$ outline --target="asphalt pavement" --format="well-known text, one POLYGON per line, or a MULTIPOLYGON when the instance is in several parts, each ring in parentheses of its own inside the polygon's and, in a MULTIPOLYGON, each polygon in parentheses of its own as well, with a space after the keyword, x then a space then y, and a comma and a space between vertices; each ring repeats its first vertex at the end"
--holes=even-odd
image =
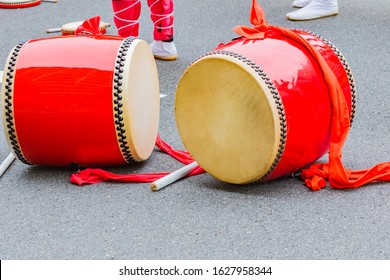
MULTIPOLYGON (((390 259, 390 183, 376 183, 352 190, 339 190, 329 187, 317 192, 309 191, 300 179, 289 177, 266 183, 255 183, 243 186, 228 185, 206 174, 184 179, 158 192, 152 192, 148 184, 103 183, 82 187, 71 184, 69 178, 73 170, 69 168, 56 168, 25 165, 17 159, 0 179, 0 259, 248 259, 386 259, 390 259)), ((289 22, 284 15, 293 9, 289 0, 261 0, 269 24, 286 27, 305 29, 327 38, 343 53, 352 69, 357 84, 357 108, 353 126, 343 150, 343 162, 347 168, 356 169, 368 168, 379 162, 390 161, 390 100, 389 96, 390 56, 390 0, 362 1, 339 1, 340 14, 334 17, 304 22, 289 22)), ((159 131, 163 139, 177 149, 184 149, 175 124, 174 103, 176 86, 182 74, 192 61, 216 47, 220 43, 229 41, 237 35, 231 29, 240 24, 249 24, 250 1, 175 0, 175 40, 179 56, 176 61, 169 62, 157 61, 162 99, 159 131)), ((46 33, 46 29, 100 15, 103 21, 112 22, 111 0, 59 0, 57 4, 45 3, 26 9, 0 9, 0 64, 2 68, 11 49, 17 44, 31 39, 54 36, 46 33)), ((176 170, 183 165, 156 149, 148 160, 143 163, 105 169, 118 173, 140 173, 176 170)), ((142 1, 143 6, 140 37, 148 42, 152 41, 152 27, 146 1, 142 1)), ((2 131, 0 135, 0 160, 4 160, 10 151, 2 131)), ((115 26, 108 28, 108 34, 116 34, 115 26)))

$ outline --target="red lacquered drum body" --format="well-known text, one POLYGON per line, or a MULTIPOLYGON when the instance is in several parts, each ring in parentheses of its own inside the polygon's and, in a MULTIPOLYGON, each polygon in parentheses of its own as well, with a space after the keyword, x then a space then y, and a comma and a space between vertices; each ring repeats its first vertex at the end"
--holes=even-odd
MULTIPOLYGON (((320 68, 309 52, 296 42, 268 30, 263 40, 251 40, 241 38, 220 46, 216 49, 200 58, 190 65, 181 78, 177 88, 175 107, 177 126, 184 145, 200 166, 213 176, 223 181, 236 184, 244 184, 260 180, 266 181, 290 174, 317 160, 328 151, 330 138, 331 112, 330 97, 320 68)), ((325 40, 307 32, 294 30, 295 33, 303 37, 321 53, 339 81, 348 104, 352 120, 355 106, 355 89, 353 76, 343 56, 334 46, 325 40)))
POLYGON ((12 9, 15 8, 24 8, 39 5, 41 2, 41 0, 0 0, 0 8, 12 9))
POLYGON ((118 165, 147 159, 153 151, 157 134, 159 117, 159 89, 156 65, 148 44, 143 40, 110 36, 86 36, 66 36, 32 40, 16 46, 10 53, 4 70, 2 92, 2 103, 3 125, 8 143, 15 155, 24 163, 58 166, 67 166, 71 165, 90 166, 118 165))

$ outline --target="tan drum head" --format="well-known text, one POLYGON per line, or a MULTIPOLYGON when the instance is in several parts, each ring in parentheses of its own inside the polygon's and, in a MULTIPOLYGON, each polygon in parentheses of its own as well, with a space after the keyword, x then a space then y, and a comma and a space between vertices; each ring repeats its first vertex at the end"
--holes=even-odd
MULTIPOLYGON (((159 83, 157 69, 154 57, 149 46, 145 41, 138 39, 128 39, 124 41, 127 49, 127 55, 121 55, 122 50, 119 50, 118 57, 119 64, 115 71, 121 75, 122 79, 120 79, 121 85, 120 99, 117 95, 117 85, 115 81, 113 85, 114 101, 114 118, 116 122, 122 123, 124 131, 123 137, 117 135, 120 148, 124 141, 127 142, 123 145, 129 147, 132 159, 136 161, 142 161, 148 159, 154 148, 158 130, 160 101, 159 92, 159 83), (118 111, 117 103, 121 104, 118 111), (118 117, 118 113, 123 112, 118 117)), ((128 156, 126 152, 122 150, 123 155, 126 160, 128 156)), ((117 126, 117 133, 121 128, 117 126)))
POLYGON ((244 184, 259 180, 270 173, 279 159, 280 147, 284 147, 280 137, 281 126, 277 106, 269 87, 265 82, 263 77, 258 73, 251 63, 230 55, 218 53, 206 55, 198 60, 187 69, 181 78, 177 88, 175 104, 176 119, 179 132, 184 145, 200 166, 213 176, 223 181, 235 184, 244 184))

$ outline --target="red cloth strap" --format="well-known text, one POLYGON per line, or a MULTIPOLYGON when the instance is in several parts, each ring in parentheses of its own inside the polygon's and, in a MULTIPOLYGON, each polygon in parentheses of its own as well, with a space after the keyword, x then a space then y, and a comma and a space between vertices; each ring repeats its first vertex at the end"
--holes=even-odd
POLYGON ((95 169, 88 168, 77 173, 72 174, 70 180, 72 183, 80 186, 88 184, 93 184, 105 181, 130 182, 136 183, 137 182, 152 182, 165 176, 169 174, 168 172, 155 173, 143 174, 122 174, 124 175, 112 173, 104 170, 95 168, 95 169))
POLYGON ((237 26, 232 30, 235 32, 244 37, 248 39, 263 39, 266 31, 268 30, 268 24, 266 20, 265 19, 264 13, 262 9, 258 3, 254 0, 252 2, 252 7, 250 15, 250 21, 254 27, 242 26, 237 26))
POLYGON ((75 31, 75 35, 83 34, 96 35, 100 35, 102 34, 100 30, 100 16, 96 16, 94 17, 93 17, 84 21, 75 31))
MULTIPOLYGON (((325 60, 316 48, 307 41, 292 31, 281 27, 273 26, 268 26, 268 28, 282 35, 295 41, 303 46, 313 57, 321 68, 324 80, 328 88, 332 108, 331 135, 329 151, 329 163, 325 164, 314 164, 308 169, 303 170, 301 177, 305 180, 306 186, 312 190, 318 190, 325 187, 327 178, 332 187, 339 188, 356 188, 374 181, 390 181, 390 162, 386 162, 376 165, 370 169, 356 170, 356 171, 345 169, 342 162, 342 148, 346 140, 350 127, 350 116, 348 106, 337 78, 325 60)), ((264 38, 264 31, 256 26, 260 23, 265 23, 264 14, 260 6, 253 0, 251 14, 251 23, 257 25, 253 28, 235 28, 234 31, 238 32, 240 35, 249 39, 260 39, 264 38), (253 30, 258 30, 259 36, 255 35, 253 30)))
MULTIPOLYGON (((144 174, 117 174, 113 173, 100 169, 93 169, 89 168, 76 173, 71 175, 70 180, 72 183, 80 186, 88 184, 93 184, 105 181, 130 182, 136 183, 140 183, 153 182, 171 173, 168 172, 150 173, 144 174)), ((160 150, 176 159, 177 160, 185 164, 189 164, 194 161, 188 152, 176 150, 174 149, 161 139, 157 134, 156 145, 160 150)), ((194 176, 206 172, 199 166, 192 170, 188 176, 194 176)))

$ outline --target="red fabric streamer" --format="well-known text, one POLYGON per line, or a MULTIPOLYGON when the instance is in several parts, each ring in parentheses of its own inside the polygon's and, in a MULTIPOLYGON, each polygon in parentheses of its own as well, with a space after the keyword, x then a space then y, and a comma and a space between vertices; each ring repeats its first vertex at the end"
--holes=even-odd
POLYGON ((83 34, 96 35, 100 35, 102 34, 100 30, 100 16, 96 16, 86 20, 76 29, 75 34, 76 35, 83 34))
MULTIPOLYGON (((305 181, 307 187, 314 191, 326 187, 326 178, 332 187, 343 189, 346 188, 356 188, 375 181, 390 181, 390 162, 381 163, 369 169, 359 170, 349 170, 344 168, 342 161, 342 148, 346 140, 350 127, 350 119, 348 106, 340 85, 336 77, 318 50, 307 41, 289 29, 275 26, 267 26, 268 30, 272 30, 299 43, 308 50, 321 68, 324 80, 328 88, 332 107, 331 134, 331 138, 329 150, 329 163, 323 164, 314 164, 308 169, 303 170, 301 176, 305 181)), ((255 25, 255 28, 245 27, 238 27, 233 30, 242 36, 248 39, 263 39, 266 26, 266 22, 264 18, 264 13, 256 0, 252 0, 251 23, 255 25), (257 30, 258 35, 254 34, 257 30)))
MULTIPOLYGON (((144 174, 117 174, 113 173, 100 169, 93 169, 89 168, 76 173, 71 175, 70 180, 72 183, 80 186, 88 184, 93 184, 105 181, 129 182, 136 183, 140 183, 153 182, 169 174, 169 172, 150 173, 144 174)), ((194 161, 191 156, 188 152, 176 150, 174 149, 161 139, 157 134, 156 145, 161 151, 171 156, 175 159, 185 164, 189 164, 194 161)), ((193 176, 201 174, 205 172, 199 165, 198 167, 194 168, 188 176, 193 176)))
POLYGON ((264 13, 262 9, 258 3, 254 0, 252 2, 252 7, 250 15, 250 21, 254 27, 242 26, 237 26, 232 30, 235 32, 244 37, 248 39, 263 39, 266 31, 268 30, 268 24, 266 20, 265 19, 264 13))

